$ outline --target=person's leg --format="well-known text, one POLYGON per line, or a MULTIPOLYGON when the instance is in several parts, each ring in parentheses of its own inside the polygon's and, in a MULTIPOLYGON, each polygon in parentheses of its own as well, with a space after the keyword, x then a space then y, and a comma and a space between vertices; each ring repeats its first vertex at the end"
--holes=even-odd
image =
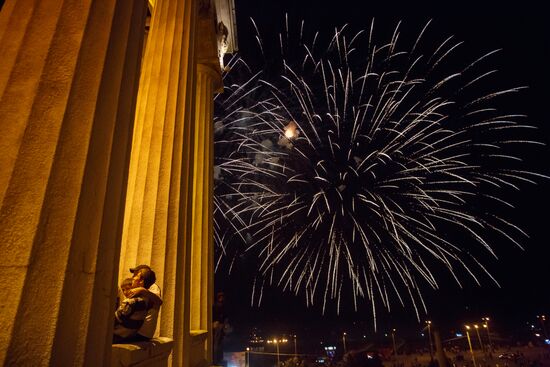
POLYGON ((221 352, 221 335, 222 337, 221 329, 216 325, 213 329, 213 362, 217 364, 221 362, 223 358, 223 352, 221 352), (222 354, 222 356, 220 359, 220 354, 222 354))
POLYGON ((223 349, 223 343, 224 335, 223 330, 219 339, 218 348, 218 354, 219 362, 221 362, 224 360, 223 349))
POLYGON ((144 342, 149 341, 152 339, 147 337, 146 337, 140 334, 136 334, 134 337, 134 341, 139 342, 144 342))
POLYGON ((148 338, 139 334, 138 334, 133 335, 128 337, 124 337, 124 338, 117 335, 114 335, 113 340, 113 344, 125 344, 137 342, 143 342, 150 341, 150 338, 148 338))
POLYGON ((114 334, 113 337, 112 344, 119 344, 124 343, 124 338, 123 338, 118 335, 114 334))

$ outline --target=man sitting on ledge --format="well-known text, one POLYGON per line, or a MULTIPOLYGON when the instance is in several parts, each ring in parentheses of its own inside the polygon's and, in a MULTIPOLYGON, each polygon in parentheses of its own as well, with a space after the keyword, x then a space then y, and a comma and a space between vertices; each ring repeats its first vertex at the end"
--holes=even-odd
POLYGON ((130 279, 127 279, 120 285, 126 298, 120 305, 115 313, 115 323, 113 343, 126 343, 144 341, 148 341, 153 337, 156 327, 159 309, 162 302, 160 295, 160 288, 155 284, 156 276, 149 266, 145 265, 141 265, 131 270, 134 274, 130 284, 130 279))

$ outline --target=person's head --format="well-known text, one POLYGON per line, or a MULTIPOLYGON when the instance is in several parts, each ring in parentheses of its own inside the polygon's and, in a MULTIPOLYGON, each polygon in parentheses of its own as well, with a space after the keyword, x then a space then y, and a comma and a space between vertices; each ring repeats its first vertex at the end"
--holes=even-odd
POLYGON ((217 292, 216 297, 216 302, 219 303, 223 303, 224 301, 224 293, 220 291, 221 292, 217 292))
POLYGON ((128 298, 128 293, 133 287, 132 288, 133 282, 133 278, 125 278, 120 285, 121 290, 125 297, 128 298))
POLYGON ((150 266, 143 264, 141 264, 129 269, 130 273, 132 273, 134 276, 139 270, 143 269, 147 269, 151 270, 150 266))
POLYGON ((156 282, 156 276, 153 270, 149 266, 145 266, 135 270, 133 278, 133 287, 143 287, 147 289, 156 282))

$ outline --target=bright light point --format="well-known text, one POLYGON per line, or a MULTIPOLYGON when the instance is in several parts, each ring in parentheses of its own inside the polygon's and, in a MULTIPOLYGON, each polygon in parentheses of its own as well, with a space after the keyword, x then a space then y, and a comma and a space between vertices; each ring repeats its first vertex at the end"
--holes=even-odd
POLYGON ((286 138, 290 139, 295 138, 298 136, 297 124, 293 121, 290 121, 288 125, 286 125, 284 129, 285 131, 284 133, 286 138))

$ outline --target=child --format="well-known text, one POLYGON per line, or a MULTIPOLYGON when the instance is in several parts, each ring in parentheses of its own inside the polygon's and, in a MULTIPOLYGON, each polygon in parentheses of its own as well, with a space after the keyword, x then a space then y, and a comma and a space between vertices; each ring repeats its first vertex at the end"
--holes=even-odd
POLYGON ((132 288, 132 278, 128 278, 123 280, 118 289, 115 307, 115 311, 118 309, 121 304, 122 301, 126 298, 131 298, 129 294, 129 292, 132 288))
POLYGON ((134 288, 133 279, 131 278, 127 278, 120 285, 121 290, 125 298, 115 312, 115 322, 113 339, 113 343, 119 343, 132 342, 136 336, 138 331, 143 324, 149 308, 149 301, 147 297, 141 297, 138 295, 131 297, 129 291, 134 288))
POLYGON ((130 298, 129 293, 129 292, 132 288, 132 283, 133 279, 131 278, 127 278, 123 280, 120 286, 121 291, 125 298, 130 298))

